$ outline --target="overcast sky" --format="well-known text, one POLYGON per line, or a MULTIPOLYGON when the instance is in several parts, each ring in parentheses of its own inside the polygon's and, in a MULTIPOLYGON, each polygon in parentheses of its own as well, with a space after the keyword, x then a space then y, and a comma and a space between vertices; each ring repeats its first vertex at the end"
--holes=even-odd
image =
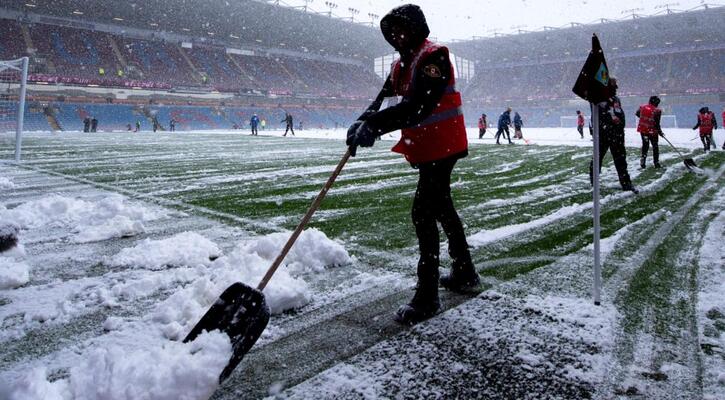
MULTIPOLYGON (((618 19, 628 14, 653 14, 664 9, 656 7, 670 3, 672 9, 690 9, 701 4, 702 0, 583 0, 579 1, 563 0, 420 0, 412 1, 423 9, 431 29, 431 35, 442 41, 454 39, 468 39, 472 36, 491 36, 495 30, 502 33, 509 33, 518 29, 534 29, 546 26, 559 26, 573 22, 588 23, 601 18, 618 19)), ((352 13, 347 9, 352 8, 359 10, 355 20, 370 21, 369 13, 376 14, 382 17, 393 7, 411 2, 410 0, 326 0, 337 4, 337 8, 333 9, 334 14, 348 18, 352 13)), ((308 6, 316 11, 325 12, 330 10, 325 0, 312 0, 308 6)), ((292 6, 305 4, 305 0, 281 0, 292 6)), ((723 0, 715 0, 708 3, 723 4, 723 0)))

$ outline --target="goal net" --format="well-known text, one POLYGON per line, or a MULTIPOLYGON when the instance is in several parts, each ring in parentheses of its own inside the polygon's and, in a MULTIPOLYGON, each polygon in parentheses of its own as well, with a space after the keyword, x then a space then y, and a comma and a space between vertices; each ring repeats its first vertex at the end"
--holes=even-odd
MULTIPOLYGON (((578 116, 575 115, 571 116, 560 116, 560 127, 563 128, 576 128, 577 126, 577 117, 578 116)), ((585 122, 585 127, 588 127, 590 123, 590 117, 588 116, 584 116, 585 122)))
MULTIPOLYGON (((21 143, 26 107, 25 101, 28 65, 28 58, 24 57, 16 60, 0 60, 0 141, 11 143, 14 135, 14 157, 16 161, 20 161, 21 143)), ((1 158, 7 158, 7 154, 3 154, 1 158)))

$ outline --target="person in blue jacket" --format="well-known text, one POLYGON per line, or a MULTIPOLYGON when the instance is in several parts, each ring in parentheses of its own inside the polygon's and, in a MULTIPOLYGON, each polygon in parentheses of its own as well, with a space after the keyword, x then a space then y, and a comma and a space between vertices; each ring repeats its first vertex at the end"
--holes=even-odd
POLYGON ((498 122, 498 130, 495 136, 496 140, 496 144, 500 144, 499 141, 500 136, 505 132, 505 136, 509 143, 509 144, 513 144, 510 138, 509 127, 511 124, 511 116, 510 118, 511 109, 512 108, 508 107, 500 116, 498 122))
POLYGON ((515 133, 514 137, 518 139, 523 139, 522 130, 523 122, 521 117, 519 113, 515 111, 513 122, 515 133))
POLYGON ((258 126, 260 122, 260 120, 256 113, 251 117, 250 122, 252 133, 250 134, 255 136, 258 135, 258 126))

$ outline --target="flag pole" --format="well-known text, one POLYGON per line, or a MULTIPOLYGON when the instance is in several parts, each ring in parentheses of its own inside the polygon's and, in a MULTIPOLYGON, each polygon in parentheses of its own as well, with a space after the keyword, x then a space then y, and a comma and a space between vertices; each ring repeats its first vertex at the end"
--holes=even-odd
POLYGON ((591 103, 592 117, 591 117, 593 128, 593 169, 592 173, 593 187, 593 255, 594 259, 593 298, 595 305, 600 305, 601 295, 601 271, 600 248, 600 183, 599 176, 600 160, 599 156, 600 152, 599 139, 600 132, 599 131, 599 105, 596 103, 591 103))

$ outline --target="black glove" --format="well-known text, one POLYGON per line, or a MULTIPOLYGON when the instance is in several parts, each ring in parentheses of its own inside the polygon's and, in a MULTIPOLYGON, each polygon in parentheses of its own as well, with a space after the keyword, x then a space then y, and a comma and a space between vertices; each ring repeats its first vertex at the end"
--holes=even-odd
POLYGON ((354 137, 358 129, 363 123, 363 121, 357 120, 350 126, 347 132, 347 136, 346 145, 348 146, 352 146, 353 144, 354 137))
POLYGON ((348 146, 372 147, 374 143, 377 136, 368 124, 364 122, 358 125, 356 120, 356 122, 348 131, 348 137, 346 142, 348 146), (357 128, 354 133, 351 134, 352 128, 356 126, 357 125, 357 128))

